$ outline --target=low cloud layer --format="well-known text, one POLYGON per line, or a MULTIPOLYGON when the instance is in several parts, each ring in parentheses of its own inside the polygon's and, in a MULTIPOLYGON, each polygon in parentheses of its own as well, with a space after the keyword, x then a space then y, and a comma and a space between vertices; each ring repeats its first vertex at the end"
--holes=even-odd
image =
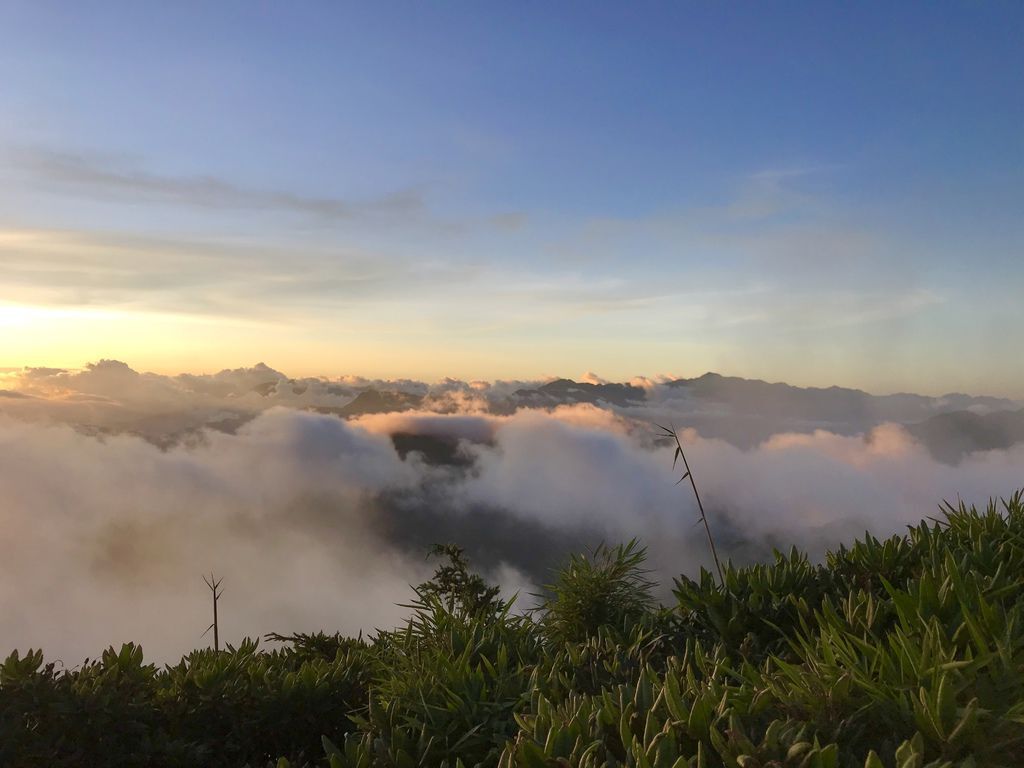
MULTIPOLYGON (((209 621, 209 597, 199 575, 214 571, 225 580, 221 635, 231 641, 272 631, 369 631, 399 622, 412 585, 426 578, 433 567, 424 554, 434 542, 455 541, 467 547, 476 564, 507 591, 533 592, 567 551, 638 536, 650 549, 652 565, 663 583, 709 563, 692 498, 674 480, 671 448, 657 440, 652 421, 688 413, 665 383, 638 382, 641 402, 599 380, 545 389, 543 382, 484 383, 293 380, 264 366, 206 376, 151 377, 109 360, 80 371, 41 369, 9 372, 0 387, 0 481, 5 536, 0 542, 0 648, 38 646, 71 665, 113 643, 140 640, 151 657, 168 660, 198 644, 209 621), (572 392, 578 401, 526 407, 523 392, 572 392), (627 398, 618 406, 594 395, 627 398)), ((746 562, 795 544, 816 554, 866 530, 885 536, 934 512, 942 499, 982 502, 1024 486, 1024 443, 941 461, 904 425, 883 422, 862 431, 804 428, 743 440, 711 436, 724 423, 736 423, 736 408, 689 402, 702 424, 684 431, 684 441, 723 551, 746 562)), ((973 401, 967 406, 982 409, 1000 405, 973 401)))

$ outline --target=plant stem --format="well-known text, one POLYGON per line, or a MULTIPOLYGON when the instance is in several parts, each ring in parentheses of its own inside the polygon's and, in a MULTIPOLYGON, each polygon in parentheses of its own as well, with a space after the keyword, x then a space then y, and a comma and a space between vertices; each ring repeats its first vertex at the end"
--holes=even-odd
POLYGON ((673 439, 676 444, 676 459, 681 458, 686 472, 681 479, 689 479, 698 507, 700 515, 700 519, 704 526, 711 551, 721 583, 724 587, 725 582, 724 573, 705 511, 690 467, 677 432, 674 428, 661 427, 665 434, 673 439))

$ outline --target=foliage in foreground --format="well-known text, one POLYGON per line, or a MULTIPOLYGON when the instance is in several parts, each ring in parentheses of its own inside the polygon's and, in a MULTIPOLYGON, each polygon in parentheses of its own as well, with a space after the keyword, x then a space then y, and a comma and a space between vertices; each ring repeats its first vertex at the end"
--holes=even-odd
POLYGON ((144 664, 140 648, 130 645, 74 670, 57 671, 36 652, 11 655, 0 668, 0 766, 215 766, 328 765, 334 768, 559 768, 669 768, 731 766, 746 768, 931 768, 1024 765, 1024 499, 1019 495, 985 510, 946 507, 943 520, 912 527, 906 536, 879 541, 869 536, 816 565, 796 551, 776 555, 775 563, 726 570, 723 585, 709 573, 675 582, 675 606, 655 606, 637 544, 600 549, 590 558, 575 557, 557 575, 537 616, 518 615, 473 573, 456 547, 439 551, 450 559, 434 580, 418 587, 407 626, 364 641, 324 635, 280 637, 286 648, 268 652, 250 641, 224 652, 197 651, 168 669, 144 664))

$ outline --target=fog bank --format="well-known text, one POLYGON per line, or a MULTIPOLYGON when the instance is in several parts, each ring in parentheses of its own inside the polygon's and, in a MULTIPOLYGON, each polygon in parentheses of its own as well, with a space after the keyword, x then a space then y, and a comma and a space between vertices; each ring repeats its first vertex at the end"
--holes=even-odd
MULTIPOLYGON (((152 658, 169 660, 199 644, 210 619, 209 595, 199 576, 212 570, 225 579, 221 636, 229 641, 273 631, 370 631, 399 622, 412 585, 426 579, 434 566, 424 558, 432 543, 451 540, 466 546, 478 567, 511 591, 532 592, 567 551, 638 536, 651 549, 651 563, 662 581, 709 564, 693 501, 671 470, 672 449, 656 441, 651 425, 588 403, 502 414, 409 411, 345 418, 281 406, 264 409, 228 432, 202 426, 191 439, 164 446, 132 434, 92 432, 54 420, 0 418, 0 485, 4 490, 0 547, 0 648, 39 647, 71 664, 121 641, 140 641, 152 658), (427 442, 402 444, 397 438, 412 435, 427 442)), ((816 554, 867 529, 884 536, 933 513, 942 498, 982 501, 1024 485, 1024 447, 972 454, 954 466, 937 461, 902 426, 885 424, 862 435, 779 433, 749 450, 687 429, 682 436, 724 554, 745 561, 766 556, 773 545, 806 547, 816 554)))

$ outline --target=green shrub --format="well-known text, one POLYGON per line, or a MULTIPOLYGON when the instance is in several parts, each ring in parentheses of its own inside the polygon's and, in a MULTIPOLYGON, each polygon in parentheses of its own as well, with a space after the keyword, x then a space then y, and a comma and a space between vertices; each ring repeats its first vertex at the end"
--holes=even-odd
POLYGON ((611 548, 603 544, 597 547, 591 557, 572 555, 567 563, 557 574, 554 583, 546 587, 547 596, 543 604, 541 622, 546 637, 555 642, 585 640, 596 635, 601 627, 627 631, 650 612, 654 604, 651 592, 654 586, 643 567, 647 553, 635 539, 626 544, 611 548))
POLYGON ((142 649, 130 643, 117 652, 110 648, 99 661, 87 662, 79 669, 56 672, 52 664, 43 665, 42 653, 12 654, 0 667, 0 765, 15 768, 45 766, 262 766, 272 758, 285 755, 300 765, 322 757, 321 737, 325 734, 338 738, 353 727, 348 715, 366 704, 371 659, 357 647, 338 652, 334 659, 297 660, 292 652, 264 652, 251 640, 238 647, 219 652, 208 650, 192 652, 175 666, 161 670, 143 663, 142 649))
POLYGON ((677 585, 683 633, 689 636, 684 652, 661 663, 649 663, 632 679, 589 693, 560 689, 557 696, 537 691, 528 711, 519 715, 521 730, 500 757, 503 768, 565 765, 598 768, 617 766, 745 766, 824 766, 930 768, 1024 765, 1024 506, 1019 493, 999 506, 992 502, 986 511, 947 507, 944 520, 911 528, 907 536, 882 543, 870 538, 829 556, 825 567, 810 566, 800 554, 778 555, 773 565, 728 570, 721 586, 707 573, 697 582, 681 579, 677 585))
POLYGON ((1021 493, 981 511, 960 505, 885 542, 868 536, 814 564, 798 551, 777 555, 772 563, 742 568, 726 566, 721 584, 708 573, 676 580, 674 607, 657 608, 643 566, 644 551, 634 542, 572 559, 556 578, 540 611, 521 616, 475 573, 456 546, 438 550, 448 558, 431 580, 418 588, 404 627, 363 640, 322 634, 269 637, 284 644, 271 652, 250 640, 221 652, 197 651, 163 670, 144 662, 141 649, 130 644, 74 669, 57 669, 37 651, 11 654, 0 666, 0 767, 173 766, 295 766, 331 764, 332 768, 559 768, 989 768, 1024 765, 1024 506, 1021 493))

